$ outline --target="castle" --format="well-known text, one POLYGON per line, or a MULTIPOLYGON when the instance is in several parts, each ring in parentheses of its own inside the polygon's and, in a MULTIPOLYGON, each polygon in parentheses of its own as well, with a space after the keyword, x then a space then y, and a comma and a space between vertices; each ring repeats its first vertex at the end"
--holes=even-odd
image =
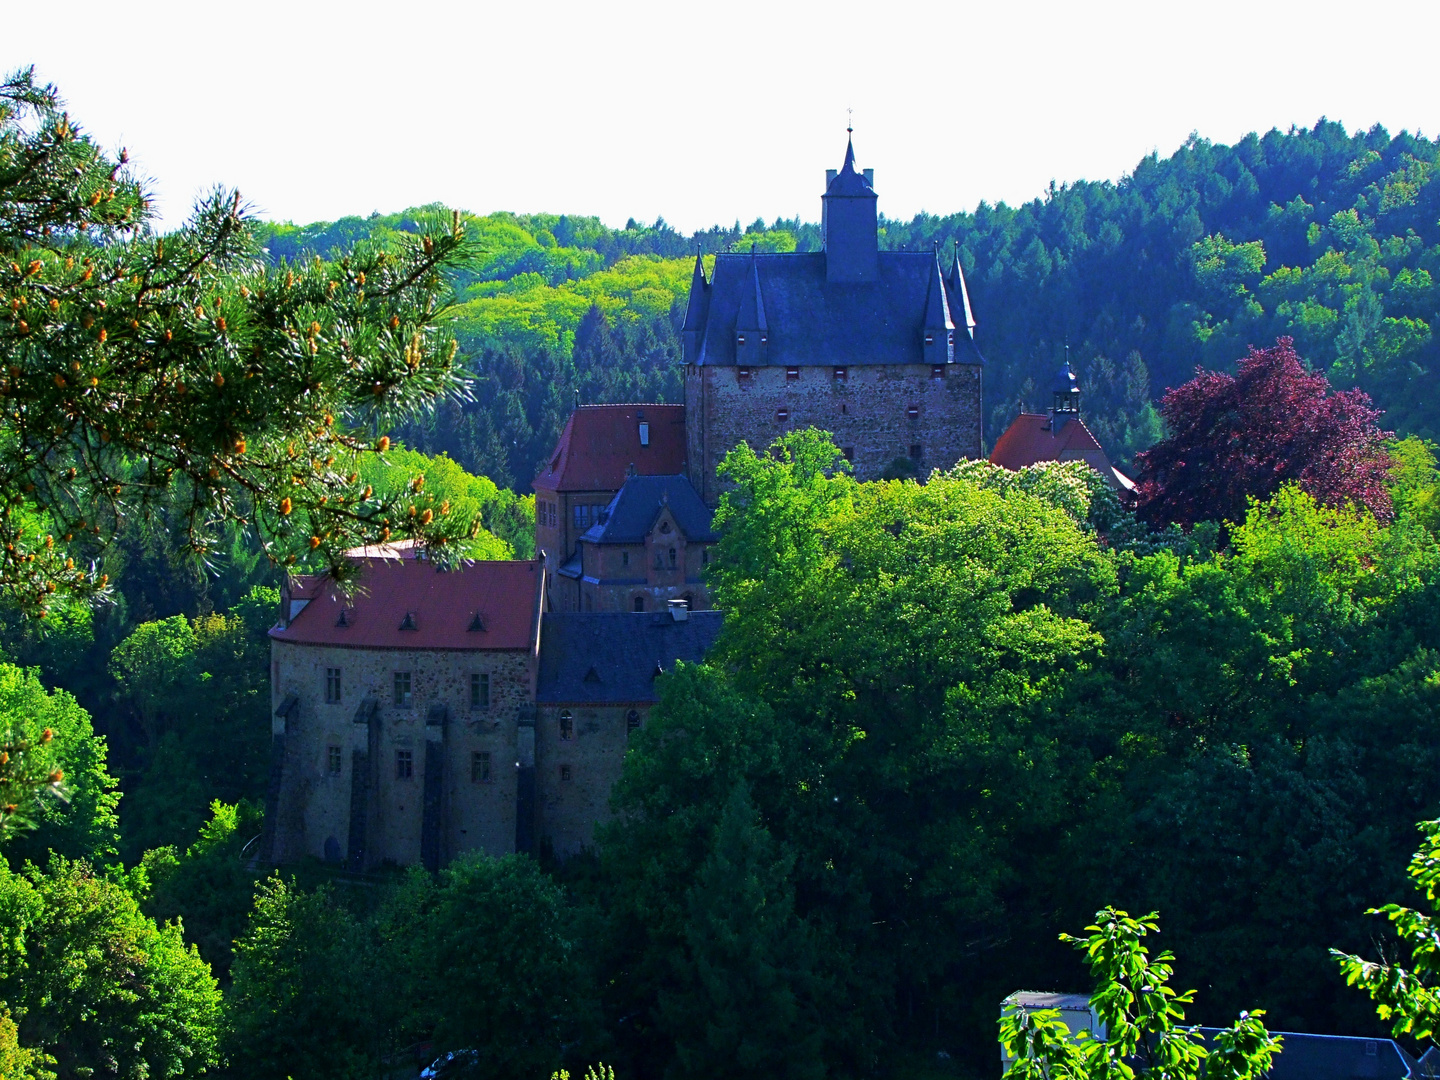
POLYGON ((872 171, 856 171, 852 144, 839 170, 828 170, 822 205, 824 251, 791 254, 721 253, 708 278, 698 255, 684 323, 685 405, 626 404, 577 407, 535 481, 537 559, 474 563, 444 574, 402 545, 351 553, 364 564, 361 592, 346 598, 327 579, 295 577, 284 588, 280 621, 272 631, 272 767, 262 857, 275 864, 312 856, 360 872, 388 863, 438 867, 461 852, 551 849, 563 857, 591 844, 594 825, 604 819, 630 734, 645 724, 659 675, 679 661, 701 660, 720 632, 721 615, 710 609, 704 574, 716 542, 711 517, 722 492, 716 466, 741 441, 762 449, 785 431, 813 426, 830 431, 860 480, 872 480, 905 463, 916 472, 982 454, 981 360, 965 280, 957 258, 946 273, 936 252, 880 251, 872 171))

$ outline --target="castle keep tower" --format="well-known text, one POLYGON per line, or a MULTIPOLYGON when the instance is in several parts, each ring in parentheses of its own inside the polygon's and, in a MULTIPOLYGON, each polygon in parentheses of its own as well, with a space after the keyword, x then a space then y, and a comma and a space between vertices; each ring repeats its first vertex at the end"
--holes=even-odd
POLYGON ((829 170, 822 200, 824 251, 767 255, 751 252, 718 254, 709 280, 697 255, 683 332, 686 372, 686 464, 691 481, 705 503, 713 506, 719 496, 716 466, 741 441, 761 450, 786 430, 812 426, 831 431, 861 480, 871 480, 908 461, 921 473, 981 454, 981 356, 972 337, 975 325, 958 257, 945 274, 937 252, 880 251, 878 246, 877 203, 872 170, 856 171, 853 146, 849 143, 841 170, 829 170))

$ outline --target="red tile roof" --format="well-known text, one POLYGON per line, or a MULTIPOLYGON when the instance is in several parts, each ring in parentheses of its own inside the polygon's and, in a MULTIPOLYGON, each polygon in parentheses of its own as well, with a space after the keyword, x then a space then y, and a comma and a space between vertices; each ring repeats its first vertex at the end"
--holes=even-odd
POLYGON ((549 460, 534 481, 534 487, 552 491, 617 491, 624 483, 628 467, 633 464, 638 475, 674 475, 686 471, 685 406, 657 404, 618 404, 610 405, 580 406, 572 413, 549 460), (649 423, 649 446, 641 446, 639 428, 641 421, 649 423))
POLYGON ((289 588, 292 600, 310 598, 286 626, 275 626, 269 635, 276 640, 306 644, 375 648, 504 650, 533 648, 539 612, 542 571, 535 561, 482 561, 465 563, 453 571, 441 572, 424 559, 366 559, 355 593, 342 599, 331 580, 313 577, 293 580, 289 588), (415 629, 399 629, 411 614, 415 629), (478 613, 483 629, 469 629, 478 613), (346 625, 336 625, 343 609, 346 625))
POLYGON ((1126 490, 1133 489, 1134 483, 1116 469, 1092 433, 1079 419, 1069 419, 1053 431, 1049 414, 1029 414, 1021 413, 997 441, 989 459, 990 463, 1015 471, 1044 461, 1085 461, 1115 487, 1126 490))

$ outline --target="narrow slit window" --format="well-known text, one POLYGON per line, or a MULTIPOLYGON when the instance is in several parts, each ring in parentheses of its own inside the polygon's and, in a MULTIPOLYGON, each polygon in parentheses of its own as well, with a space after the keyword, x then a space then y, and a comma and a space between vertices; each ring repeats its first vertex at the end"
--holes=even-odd
POLYGON ((572 713, 568 710, 561 712, 559 719, 559 738, 566 741, 573 740, 575 731, 574 721, 572 713))

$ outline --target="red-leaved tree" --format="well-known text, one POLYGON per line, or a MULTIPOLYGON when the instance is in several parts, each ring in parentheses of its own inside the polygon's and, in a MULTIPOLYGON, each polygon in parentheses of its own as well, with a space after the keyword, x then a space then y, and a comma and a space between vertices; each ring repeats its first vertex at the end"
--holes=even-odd
POLYGON ((1234 375, 1198 369, 1195 379, 1166 393, 1160 408, 1170 436, 1135 457, 1140 472, 1138 513, 1151 524, 1178 523, 1186 527, 1205 520, 1240 521, 1245 517, 1247 497, 1267 498, 1292 481, 1325 505, 1340 506, 1349 503, 1365 507, 1383 522, 1393 516, 1387 481, 1389 463, 1385 445, 1391 434, 1379 429, 1380 412, 1359 389, 1331 393, 1328 379, 1304 366, 1289 337, 1281 337, 1271 349, 1251 349, 1234 375))

